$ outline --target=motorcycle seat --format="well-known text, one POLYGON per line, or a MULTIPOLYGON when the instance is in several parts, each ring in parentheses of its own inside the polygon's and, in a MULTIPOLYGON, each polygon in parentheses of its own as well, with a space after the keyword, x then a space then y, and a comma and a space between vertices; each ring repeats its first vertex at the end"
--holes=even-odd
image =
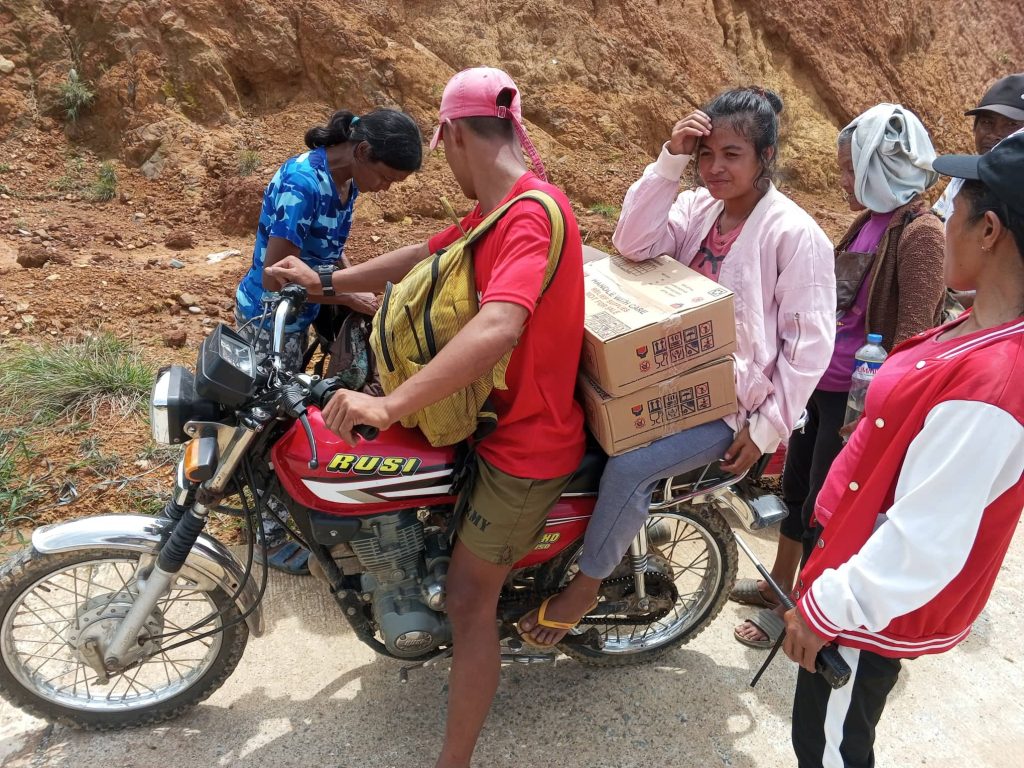
POLYGON ((580 494, 597 495, 601 477, 608 457, 601 448, 588 441, 585 453, 563 494, 580 494))
MULTIPOLYGON (((580 494, 593 495, 597 494, 602 474, 608 458, 604 451, 595 443, 588 439, 584 455, 563 494, 580 494)), ((700 487, 704 488, 718 485, 730 479, 739 480, 739 478, 724 470, 718 460, 709 464, 675 477, 672 483, 673 487, 678 488, 699 483, 700 487)), ((767 453, 759 459, 748 473, 748 477, 755 479, 761 475, 772 455, 767 453)))

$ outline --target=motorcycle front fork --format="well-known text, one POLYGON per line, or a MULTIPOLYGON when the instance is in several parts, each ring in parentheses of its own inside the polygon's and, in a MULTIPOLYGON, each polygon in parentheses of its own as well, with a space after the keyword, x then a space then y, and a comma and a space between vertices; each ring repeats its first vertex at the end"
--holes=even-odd
MULTIPOLYGON (((123 668, 136 661, 140 644, 140 632, 147 618, 171 589, 208 520, 210 511, 222 499, 231 480, 261 428, 253 425, 241 424, 235 428, 214 423, 211 428, 218 436, 219 461, 214 475, 197 488, 192 484, 185 484, 183 465, 179 463, 171 508, 176 512, 184 510, 182 514, 174 515, 167 522, 168 533, 156 555, 156 562, 146 575, 140 574, 137 580, 137 592, 131 608, 119 625, 103 654, 104 665, 111 670, 123 668), (181 504, 187 499, 194 500, 189 507, 181 504)), ((201 434, 197 427, 193 434, 201 434)))
POLYGON ((148 573, 137 578, 137 592, 130 610, 118 626, 105 651, 103 663, 110 670, 118 669, 135 662, 139 644, 139 634, 147 617, 153 612, 160 600, 168 594, 209 516, 209 508, 197 502, 174 524, 170 536, 157 554, 157 560, 148 573))

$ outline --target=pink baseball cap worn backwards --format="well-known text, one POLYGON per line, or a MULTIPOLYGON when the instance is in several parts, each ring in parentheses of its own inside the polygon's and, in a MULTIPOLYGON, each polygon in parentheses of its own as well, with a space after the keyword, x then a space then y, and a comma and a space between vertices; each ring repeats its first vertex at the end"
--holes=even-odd
POLYGON ((448 121, 471 117, 494 117, 511 120, 515 132, 524 151, 529 158, 537 175, 546 180, 545 168, 535 147, 529 138, 522 121, 521 101, 518 89, 510 76, 502 70, 488 67, 465 69, 453 76, 444 89, 439 110, 439 123, 430 142, 430 150, 436 149, 441 140, 444 124, 448 121), (498 106, 499 97, 511 90, 510 106, 498 106))

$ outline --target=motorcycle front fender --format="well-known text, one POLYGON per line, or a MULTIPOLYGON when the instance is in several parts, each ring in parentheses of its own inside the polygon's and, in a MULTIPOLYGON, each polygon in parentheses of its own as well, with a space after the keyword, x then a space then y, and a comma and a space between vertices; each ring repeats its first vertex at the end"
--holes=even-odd
MULTIPOLYGON (((143 554, 155 555, 160 545, 162 528, 160 519, 141 515, 102 515, 41 527, 32 533, 32 545, 38 552, 46 554, 85 549, 119 548, 143 554)), ((235 594, 244 577, 244 567, 230 551, 214 538, 204 533, 199 537, 188 556, 184 568, 191 569, 217 584, 229 595, 235 594)), ((252 609, 246 619, 250 633, 258 638, 264 631, 262 608, 258 600, 258 584, 250 578, 234 602, 242 615, 252 609)))

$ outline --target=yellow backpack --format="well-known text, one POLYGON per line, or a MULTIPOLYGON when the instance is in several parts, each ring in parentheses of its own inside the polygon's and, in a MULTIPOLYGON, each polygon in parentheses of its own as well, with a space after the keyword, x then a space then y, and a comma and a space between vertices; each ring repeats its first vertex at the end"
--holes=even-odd
MULTIPOLYGON (((546 290, 557 269, 564 239, 564 218, 556 202, 544 192, 532 190, 519 195, 492 212, 478 225, 452 244, 419 263, 397 284, 387 284, 381 306, 374 319, 370 340, 383 390, 390 393, 425 366, 479 311, 471 250, 473 244, 499 220, 514 203, 532 199, 543 206, 551 223, 551 239, 542 290, 546 290)), ((467 387, 401 420, 405 427, 419 427, 432 446, 457 444, 476 432, 479 425, 497 419, 486 402, 493 389, 507 389, 505 374, 511 355, 509 351, 490 372, 467 387)))

